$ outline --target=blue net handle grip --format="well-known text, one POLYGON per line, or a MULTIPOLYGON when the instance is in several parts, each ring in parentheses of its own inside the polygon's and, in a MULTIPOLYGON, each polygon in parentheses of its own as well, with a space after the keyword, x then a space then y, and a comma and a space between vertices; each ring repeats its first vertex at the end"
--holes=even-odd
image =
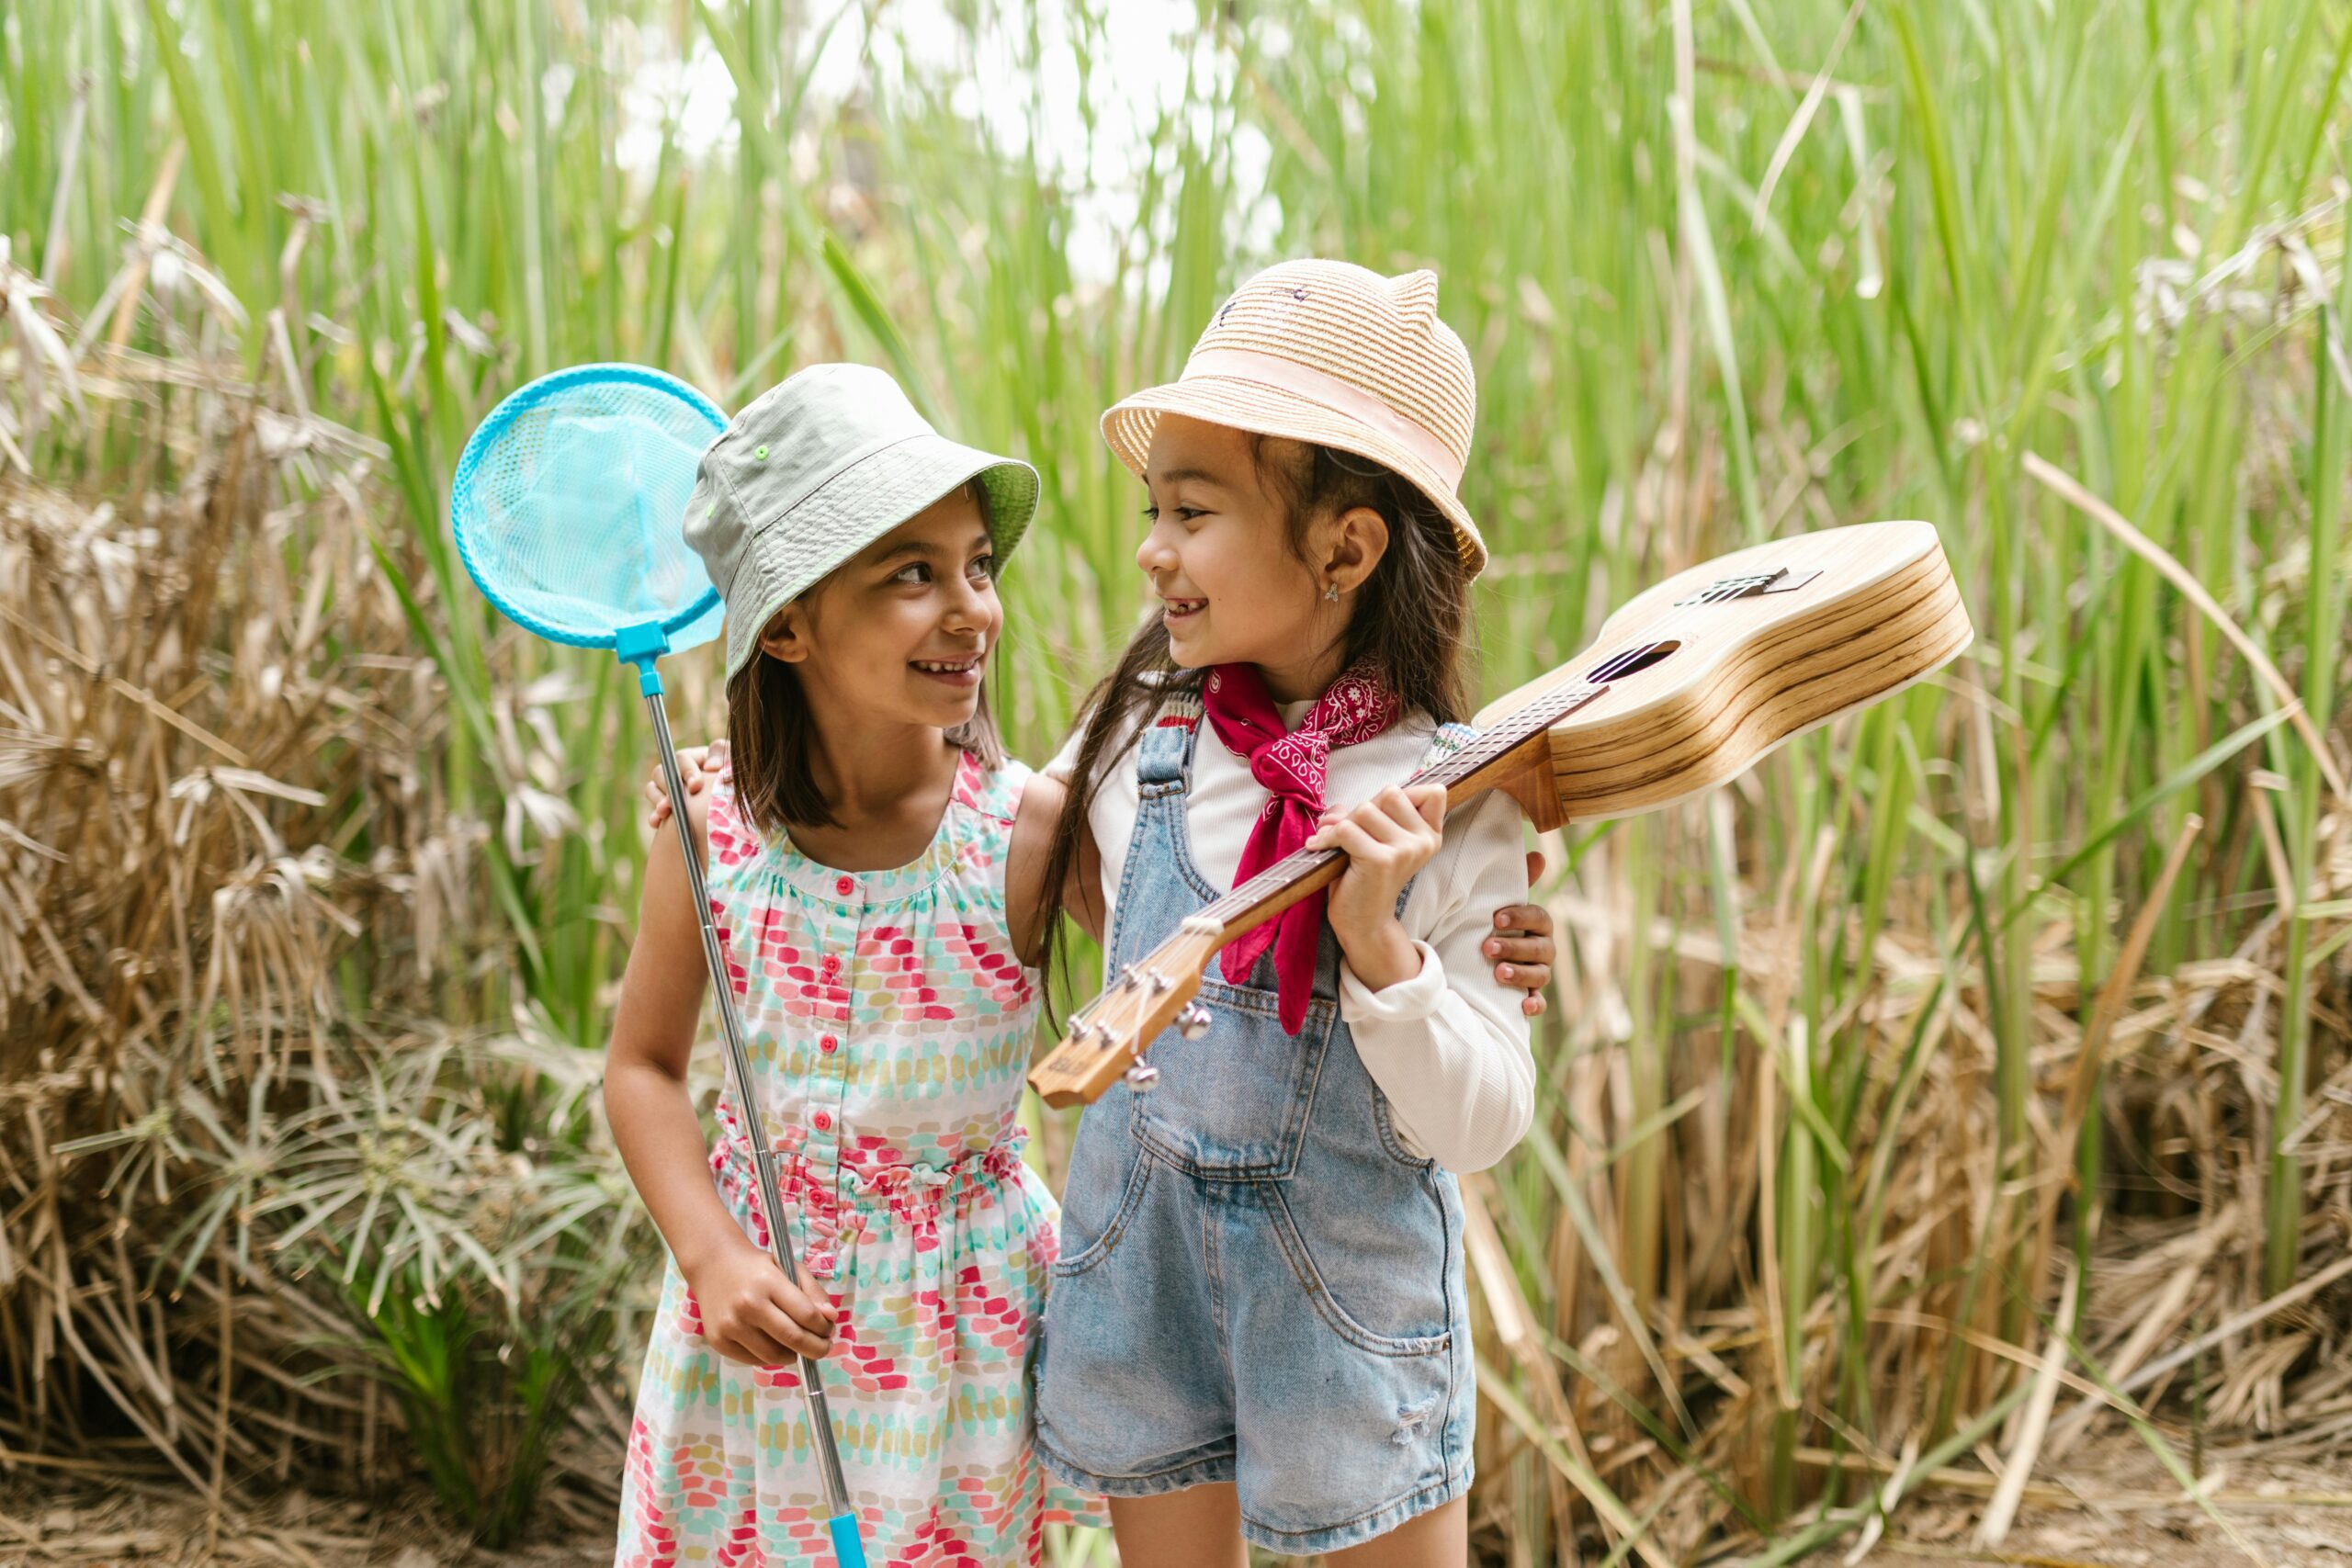
POLYGON ((620 628, 615 633, 614 648, 620 661, 637 666, 641 696, 660 695, 663 689, 654 662, 671 649, 667 632, 660 622, 648 622, 620 628))
POLYGON ((834 1516, 829 1522, 829 1529, 837 1562, 838 1568, 867 1568, 867 1562, 858 1533, 856 1517, 849 1513, 834 1516))

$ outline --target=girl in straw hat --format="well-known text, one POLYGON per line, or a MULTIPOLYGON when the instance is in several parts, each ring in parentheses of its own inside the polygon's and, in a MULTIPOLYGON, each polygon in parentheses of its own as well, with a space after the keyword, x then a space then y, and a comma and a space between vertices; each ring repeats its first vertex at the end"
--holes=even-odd
POLYGON ((1080 733, 1057 764, 1071 781, 1046 883, 1095 905, 1111 965, 1136 962, 1205 903, 1299 847, 1339 846, 1351 859, 1339 881, 1227 947, 1200 990, 1213 1021, 1201 1039, 1165 1034, 1149 1048, 1159 1080, 1148 1095, 1120 1085, 1085 1112, 1076 1138, 1040 1361, 1036 1446, 1050 1471, 1108 1497, 1125 1568, 1246 1563, 1245 1543, 1348 1563, 1464 1562, 1475 1399, 1456 1173, 1494 1164, 1527 1129, 1534 1082, 1526 1017, 1482 976, 1493 908, 1526 893, 1517 807, 1498 794, 1448 820, 1442 789, 1396 784, 1462 741, 1469 588, 1486 553, 1457 491, 1470 441, 1476 392, 1464 346, 1437 316, 1438 279, 1426 270, 1392 279, 1341 263, 1306 260, 1261 271, 1222 305, 1176 382, 1130 396, 1105 413, 1102 434, 1149 493, 1137 563, 1161 604, 1096 694, 1080 733))
MULTIPOLYGON (((1049 1520, 1099 1520, 1100 1505, 1052 1482, 1035 1459, 1026 1373, 1057 1236, 1055 1202, 1020 1155, 1019 1097, 1039 1013, 1049 852, 1066 791, 1004 755, 982 691, 1001 623, 994 572, 1033 518, 1038 480, 1027 465, 961 446, 933 432, 887 374, 861 366, 804 369, 744 410, 704 457, 686 531, 726 597, 729 754, 698 782, 689 807, 753 1051, 757 1108, 766 1120, 808 1291, 797 1290, 769 1260, 732 1087, 720 1096, 717 1146, 707 1150, 685 1082, 704 971, 674 838, 655 840, 605 1080, 614 1136, 672 1254, 645 1360, 624 1483, 619 1564, 829 1563, 820 1483, 800 1413, 790 1351, 822 1357, 848 1487, 877 1565, 1034 1563, 1049 1520)), ((1506 983, 1540 982, 1550 947, 1540 932, 1502 951, 1520 969, 1506 983)), ((1496 925, 1544 924, 1522 909, 1497 911, 1496 925)))

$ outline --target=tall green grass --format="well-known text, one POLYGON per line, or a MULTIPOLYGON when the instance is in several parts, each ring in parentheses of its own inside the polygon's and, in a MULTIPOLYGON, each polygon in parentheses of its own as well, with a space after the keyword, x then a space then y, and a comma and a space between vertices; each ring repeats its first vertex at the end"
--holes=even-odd
MULTIPOLYGON (((1085 125, 1110 146, 1139 113, 1141 158, 1098 191, 1090 150, 992 136, 954 109, 946 83, 897 69, 899 14, 787 6, 128 4, 24 0, 8 17, 0 231, 99 344, 132 220, 151 203, 243 312, 151 292, 125 321, 136 350, 220 333, 250 369, 380 438, 402 507, 375 526, 421 541, 428 576, 405 585, 449 696, 434 771, 447 797, 503 827, 533 788, 571 806, 492 835, 492 880, 525 958, 453 987, 452 1013, 494 1019, 524 1007, 583 1047, 599 1043, 632 901, 643 737, 608 662, 549 653, 501 628, 454 575, 440 497, 465 431, 503 390, 550 366, 605 357, 664 363, 734 406, 796 365, 839 355, 886 363, 962 437, 1028 455, 1046 476, 1040 525, 1010 580, 1002 707, 1023 750, 1041 755, 1136 615, 1134 487, 1092 434, 1106 402, 1174 369, 1225 288, 1273 255, 1316 251, 1389 270, 1432 265, 1480 372, 1478 448, 1464 491, 1496 550, 1479 601, 1486 684, 1496 691, 1571 656, 1611 606, 1663 572, 1754 538, 1878 516, 1935 519, 1965 583, 1981 641, 1946 678, 1777 756, 1719 802, 1555 844, 1573 907, 1613 913, 1563 938, 1572 979, 1546 1029, 1544 1124, 1489 1189, 1512 1276, 1563 1366, 1634 1439, 1697 1463, 1732 1517, 1766 1528, 1814 1506, 1813 1447, 1864 1453, 1978 1429, 2014 1376, 1985 1339, 2038 1343, 2056 1292, 2041 1192, 2080 1177, 2066 1241, 2088 1261, 2095 1206, 2154 1214, 2177 1203, 2147 1125, 2090 1113, 2053 1141, 2051 1052, 2071 1044, 2192 812, 2205 823, 2179 885, 2152 917, 2151 975, 2276 937, 2278 983, 2237 1146, 2256 1180, 2263 1290, 2287 1289, 2323 1238, 2304 1221, 2312 1085, 2344 1053, 2308 1000, 2343 964, 2326 768, 2233 642, 2061 481, 2068 477, 2200 581, 2343 751, 2347 130, 2352 6, 2340 0, 2018 6, 1344 1, 1204 9, 1181 30, 1206 41, 1139 80, 1100 7, 952 6, 1014 69, 977 83, 1033 127, 1068 118, 1047 80, 1081 81, 1085 125), (734 80, 732 145, 698 155, 669 116, 644 173, 612 159, 641 60, 708 50, 734 80), (1737 1361, 1764 1401, 1749 1467, 1658 1344, 1737 1309, 1761 1328, 1737 1361), (1909 1274, 1883 1267, 1923 1168, 1967 1191, 1909 1274), (1135 213, 1102 267, 1080 234, 1099 200, 1135 213), (854 62, 854 104, 811 90, 825 50, 854 62), (515 694, 550 675, 571 684, 522 725, 515 694), (1884 1314, 1916 1311, 1946 1322, 1892 1348, 1884 1314), (1268 211, 1279 237, 1260 255, 1238 241, 1268 211), (1930 1098, 1938 1143, 1905 1145, 1930 1098)), ((135 429, 57 422, 32 456, 104 484, 141 458, 135 429)), ((1493 1437, 1522 1548, 1554 1545, 1552 1459, 1493 1437)), ((712 691, 689 674, 682 711, 717 721, 712 691)), ((1866 1494, 1849 1471, 1824 1506, 1866 1494)))

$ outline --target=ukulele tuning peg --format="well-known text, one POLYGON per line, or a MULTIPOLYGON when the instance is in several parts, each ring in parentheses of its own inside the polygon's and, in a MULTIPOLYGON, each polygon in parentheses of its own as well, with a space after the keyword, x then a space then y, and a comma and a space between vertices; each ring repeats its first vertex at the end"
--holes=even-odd
POLYGON ((1125 1074, 1125 1080, 1132 1091, 1138 1093, 1148 1092, 1158 1083, 1159 1077, 1159 1069, 1148 1063, 1138 1062, 1129 1067, 1125 1074))
POLYGON ((1188 1041, 1199 1040, 1209 1029, 1212 1020, 1211 1014, 1206 1007, 1196 1001, 1186 1005, 1177 1017, 1176 1026, 1181 1037, 1188 1041))
POLYGON ((1120 989, 1132 991, 1139 982, 1136 966, 1131 963, 1121 965, 1119 972, 1120 989))

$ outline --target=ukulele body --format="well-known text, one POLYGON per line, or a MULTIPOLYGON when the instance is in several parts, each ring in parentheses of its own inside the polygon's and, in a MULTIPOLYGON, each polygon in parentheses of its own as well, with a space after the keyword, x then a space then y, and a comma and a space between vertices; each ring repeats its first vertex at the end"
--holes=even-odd
POLYGON ((1546 694, 1585 681, 1615 660, 1633 663, 1604 682, 1605 693, 1556 720, 1503 783, 1539 828, 1644 813, 1729 781, 1795 737, 1926 678, 1969 646, 1973 628, 1931 523, 1903 521, 1856 525, 1770 541, 1692 567, 1641 592, 1609 616, 1588 654, 1488 703, 1473 722, 1483 730, 1501 724, 1546 694), (1756 590, 1712 603, 1689 603, 1716 583, 1775 571, 1786 574, 1756 590))

